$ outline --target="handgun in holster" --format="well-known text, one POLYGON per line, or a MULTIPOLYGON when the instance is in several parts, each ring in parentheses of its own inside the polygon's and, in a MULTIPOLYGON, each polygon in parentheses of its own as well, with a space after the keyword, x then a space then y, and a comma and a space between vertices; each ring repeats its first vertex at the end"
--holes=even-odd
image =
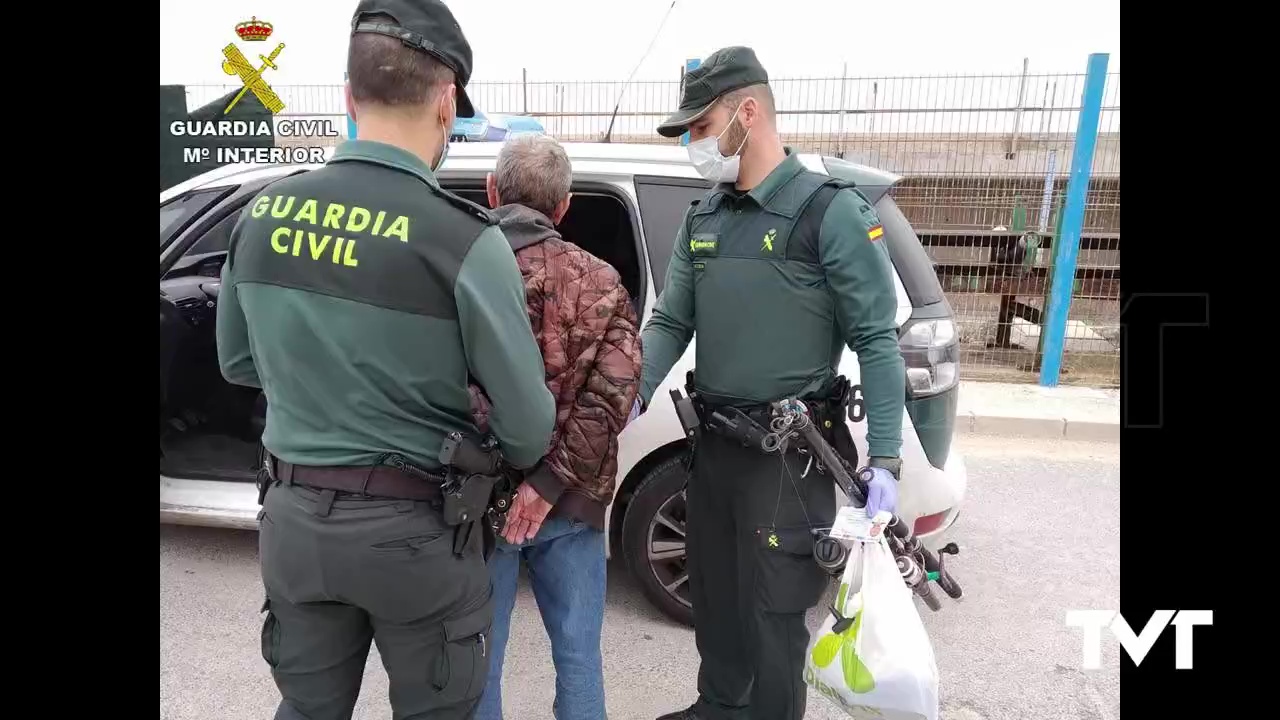
MULTIPOLYGON (((482 443, 456 432, 447 435, 441 445, 440 460, 446 471, 446 479, 441 488, 443 496, 442 514, 446 524, 455 528, 454 553, 460 556, 471 541, 472 532, 477 523, 484 522, 486 529, 492 529, 492 510, 494 506, 495 492, 506 476, 503 460, 497 446, 496 438, 490 436, 482 443)), ((505 507, 510 508, 510 496, 505 501, 505 507)))

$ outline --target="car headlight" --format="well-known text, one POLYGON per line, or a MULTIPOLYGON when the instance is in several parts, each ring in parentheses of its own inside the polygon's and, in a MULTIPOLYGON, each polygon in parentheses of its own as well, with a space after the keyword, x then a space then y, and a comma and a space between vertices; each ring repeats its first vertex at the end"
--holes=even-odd
POLYGON ((958 382, 959 347, 955 323, 950 319, 923 319, 906 322, 900 334, 900 347, 906 370, 907 389, 910 396, 916 398, 937 394, 954 387, 958 382))

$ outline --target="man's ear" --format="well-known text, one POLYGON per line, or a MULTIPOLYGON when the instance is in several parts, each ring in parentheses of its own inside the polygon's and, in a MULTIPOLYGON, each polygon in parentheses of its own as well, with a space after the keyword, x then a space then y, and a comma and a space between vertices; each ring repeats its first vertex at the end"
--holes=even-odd
POLYGON ((451 83, 447 85, 445 91, 441 93, 441 108, 443 116, 450 120, 450 126, 456 119, 456 85, 451 83))
POLYGON ((552 219, 554 225, 558 225, 563 219, 566 214, 570 204, 572 194, 570 193, 555 207, 552 219))
POLYGON ((354 122, 358 123, 358 119, 357 112, 351 89, 350 83, 348 82, 344 84, 344 96, 347 112, 347 116, 354 122))
POLYGON ((759 109, 759 104, 755 97, 748 96, 743 102, 739 113, 743 121, 743 126, 749 129, 758 121, 760 116, 759 109))
POLYGON ((500 199, 497 192, 495 175, 491 172, 487 173, 485 183, 487 199, 492 210, 500 207, 500 199))

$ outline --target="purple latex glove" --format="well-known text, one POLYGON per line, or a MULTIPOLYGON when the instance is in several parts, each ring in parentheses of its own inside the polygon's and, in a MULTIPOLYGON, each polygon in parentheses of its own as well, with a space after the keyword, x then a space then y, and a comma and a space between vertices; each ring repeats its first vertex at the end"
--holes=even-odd
POLYGON ((896 513, 898 500, 897 491, 897 481, 887 469, 876 467, 870 467, 872 478, 868 484, 867 493, 866 512, 868 518, 872 518, 881 510, 896 513))
POLYGON ((630 414, 625 424, 628 425, 638 417, 641 413, 641 401, 637 398, 634 403, 630 414))

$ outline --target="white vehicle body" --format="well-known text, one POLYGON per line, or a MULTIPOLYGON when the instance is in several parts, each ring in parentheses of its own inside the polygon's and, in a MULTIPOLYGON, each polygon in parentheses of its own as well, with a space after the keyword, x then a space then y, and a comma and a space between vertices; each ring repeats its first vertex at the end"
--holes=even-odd
MULTIPOLYGON (((926 456, 910 418, 904 412, 899 514, 910 524, 925 516, 946 514, 930 522, 931 528, 919 534, 931 545, 954 523, 966 491, 966 469, 960 454, 951 449, 941 467, 934 467, 926 456)), ((641 216, 635 176, 660 176, 698 180, 683 148, 671 146, 569 143, 565 145, 573 164, 575 185, 581 182, 607 186, 629 205, 634 219, 641 216)), ((257 529, 257 491, 251 483, 160 476, 160 522, 257 529)), ((667 394, 671 389, 683 389, 685 373, 693 367, 696 338, 653 395, 650 409, 624 430, 620 438, 618 469, 619 496, 632 487, 658 454, 668 456, 684 442, 684 435, 667 394)), ((208 172, 161 193, 161 204, 188 191, 280 177, 322 166, 292 165, 263 166, 231 165, 208 172)), ((480 180, 494 168, 500 143, 458 143, 451 146, 447 161, 437 175, 446 188, 452 180, 480 180)), ((643 321, 647 321, 656 303, 655 279, 648 249, 653 239, 645 237, 642 222, 635 222, 643 252, 643 321)), ((912 304, 898 277, 898 322, 900 327, 912 314, 912 304)), ((853 352, 846 351, 839 370, 856 384, 861 373, 853 352)), ((866 457, 866 421, 849 423, 861 457, 866 457)), ((801 155, 806 167, 825 173, 823 158, 816 155, 801 155)), ((612 510, 606 516, 611 522, 619 522, 612 510)), ((171 252, 182 243, 173 242, 165 252, 171 252)))

